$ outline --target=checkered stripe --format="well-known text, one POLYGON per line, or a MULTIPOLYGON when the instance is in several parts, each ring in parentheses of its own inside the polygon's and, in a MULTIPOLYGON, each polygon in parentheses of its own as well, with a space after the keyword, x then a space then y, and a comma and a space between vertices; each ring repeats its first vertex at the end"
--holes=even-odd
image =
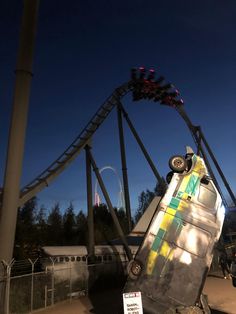
POLYGON ((184 208, 185 200, 188 200, 195 196, 199 186, 202 173, 206 173, 205 167, 202 159, 195 155, 193 157, 195 164, 193 171, 190 174, 186 175, 182 181, 177 194, 176 197, 172 197, 171 201, 164 214, 160 227, 156 236, 152 244, 150 252, 147 259, 146 269, 146 273, 149 275, 153 274, 154 269, 162 269, 167 259, 171 260, 173 257, 174 250, 166 240, 164 240, 166 234, 170 229, 170 227, 175 234, 180 234, 183 225, 181 212, 184 208))

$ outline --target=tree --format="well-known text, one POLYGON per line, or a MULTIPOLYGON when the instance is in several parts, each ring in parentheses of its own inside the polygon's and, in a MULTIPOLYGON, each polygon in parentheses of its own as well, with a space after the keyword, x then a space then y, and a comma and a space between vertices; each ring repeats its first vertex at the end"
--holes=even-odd
POLYGON ((65 246, 66 245, 71 245, 76 244, 75 235, 75 219, 74 208, 71 202, 70 204, 63 216, 63 233, 64 237, 63 237, 65 246))
POLYGON ((76 217, 76 224, 77 228, 76 235, 76 241, 77 245, 86 245, 87 243, 87 219, 81 209, 76 217))
POLYGON ((41 206, 36 216, 36 243, 41 246, 47 244, 49 238, 47 220, 46 213, 47 209, 43 206, 41 206))
POLYGON ((48 244, 53 245, 62 245, 63 241, 62 222, 62 216, 60 212, 60 208, 59 203, 56 203, 51 210, 50 214, 49 214, 47 222, 48 224, 48 229, 49 233, 48 244))
POLYGON ((150 191, 148 188, 146 191, 142 191, 138 199, 139 203, 138 209, 137 210, 135 214, 135 218, 136 224, 141 217, 151 202, 155 196, 163 196, 165 192, 166 189, 164 185, 162 184, 157 183, 153 191, 150 191))
POLYGON ((17 259, 22 259, 27 257, 32 257, 32 255, 35 251, 36 247, 35 243, 36 241, 36 233, 35 222, 37 207, 37 198, 33 197, 20 208, 18 210, 15 239, 15 246, 13 255, 17 259))
MULTIPOLYGON (((118 219, 122 229, 124 233, 124 234, 128 234, 129 231, 128 222, 127 216, 125 210, 122 208, 118 208, 120 209, 115 209, 117 216, 118 219)), ((132 223, 133 225, 133 222, 132 223)))

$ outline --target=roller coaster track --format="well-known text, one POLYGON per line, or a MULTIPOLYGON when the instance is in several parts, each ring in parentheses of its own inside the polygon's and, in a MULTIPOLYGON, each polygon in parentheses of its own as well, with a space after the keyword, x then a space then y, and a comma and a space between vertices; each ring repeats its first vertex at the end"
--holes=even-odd
MULTIPOLYGON (((20 207, 44 188, 48 186, 79 154, 81 151, 90 141, 95 132, 104 121, 115 106, 121 106, 121 98, 131 91, 133 92, 133 100, 135 101, 143 99, 151 100, 160 102, 162 104, 173 107, 181 115, 188 127, 196 144, 198 150, 202 155, 205 161, 210 174, 220 193, 225 204, 227 205, 222 192, 212 170, 204 149, 202 143, 204 144, 223 181, 226 188, 233 202, 236 207, 236 198, 227 181, 214 155, 201 130, 200 126, 194 126, 185 111, 183 105, 182 99, 179 99, 179 93, 172 84, 163 85, 162 83, 164 78, 162 77, 155 81, 153 81, 154 74, 152 69, 147 79, 146 79, 142 67, 138 77, 134 71, 131 76, 131 80, 117 88, 114 91, 107 99, 97 111, 85 127, 72 143, 68 147, 51 165, 32 181, 21 189, 20 193, 18 205, 20 207)), ((133 127, 130 123, 126 113, 122 110, 124 115, 131 129, 133 129, 133 127)), ((154 171, 158 180, 159 180, 159 174, 154 171)), ((0 200, 1 200, 3 191, 0 191, 0 200)))
POLYGON ((119 103, 120 99, 128 93, 132 88, 131 82, 128 82, 117 88, 111 95, 102 105, 97 111, 85 127, 72 143, 68 147, 52 164, 32 181, 21 189, 20 193, 19 206, 21 206, 44 188, 48 186, 72 161, 76 158, 83 148, 87 145, 94 134, 99 127, 104 121, 115 106, 119 103))

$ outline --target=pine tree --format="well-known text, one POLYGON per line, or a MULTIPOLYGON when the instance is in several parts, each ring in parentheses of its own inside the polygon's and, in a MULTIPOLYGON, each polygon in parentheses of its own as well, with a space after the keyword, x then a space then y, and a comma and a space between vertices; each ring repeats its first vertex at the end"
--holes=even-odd
POLYGON ((63 224, 64 244, 67 245, 71 245, 76 244, 75 233, 75 219, 74 208, 72 203, 70 203, 70 204, 63 216, 63 224))
POLYGON ((63 238, 62 219, 62 215, 61 215, 59 203, 56 203, 52 208, 47 220, 48 226, 48 232, 49 230, 48 239, 48 244, 51 245, 62 245, 63 243, 63 238))
POLYGON ((30 257, 35 253, 37 245, 36 244, 36 240, 37 234, 36 230, 35 221, 37 209, 37 198, 33 197, 20 208, 18 210, 16 229, 15 240, 15 246, 13 255, 17 259, 22 259, 30 257))
POLYGON ((76 217, 76 244, 79 245, 87 245, 87 240, 88 230, 87 223, 87 219, 85 215, 82 210, 80 210, 76 217))

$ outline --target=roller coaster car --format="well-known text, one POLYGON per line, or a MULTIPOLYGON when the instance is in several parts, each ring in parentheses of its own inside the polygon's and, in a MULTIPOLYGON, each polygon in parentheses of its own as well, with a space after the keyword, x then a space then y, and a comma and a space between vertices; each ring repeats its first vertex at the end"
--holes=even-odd
POLYGON ((201 293, 213 256, 213 249, 220 236, 224 219, 224 210, 221 197, 208 173, 203 159, 195 154, 190 147, 187 147, 187 155, 183 156, 173 156, 168 163, 172 171, 168 176, 169 185, 152 218, 142 243, 134 259, 128 264, 128 278, 124 290, 126 292, 141 291, 144 313, 210 313, 207 303, 201 293))

